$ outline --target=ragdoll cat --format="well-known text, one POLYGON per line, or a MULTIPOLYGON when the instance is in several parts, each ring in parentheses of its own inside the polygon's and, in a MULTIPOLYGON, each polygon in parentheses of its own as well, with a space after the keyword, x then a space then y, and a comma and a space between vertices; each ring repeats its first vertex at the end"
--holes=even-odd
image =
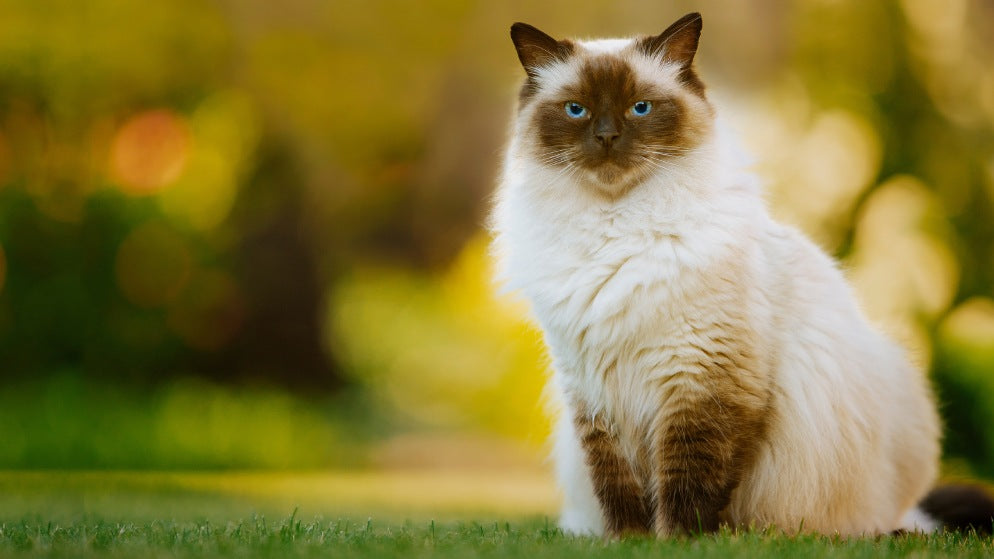
MULTIPOLYGON (((558 480, 566 498, 560 522, 565 531, 614 535, 652 532, 662 535, 714 530, 721 524, 848 534, 879 534, 901 529, 922 530, 936 528, 936 520, 916 507, 937 479, 940 427, 934 400, 924 374, 910 365, 902 350, 871 327, 834 262, 797 231, 773 221, 733 142, 724 133, 692 65, 702 25, 700 14, 689 14, 655 37, 561 42, 528 25, 516 23, 510 33, 526 75, 492 218, 495 251, 507 286, 525 293, 543 330, 555 371, 552 382, 564 405, 553 441, 558 480)), ((978 504, 980 517, 994 512, 989 499, 963 488, 978 504)), ((933 502, 956 501, 956 489, 933 495, 933 502)))

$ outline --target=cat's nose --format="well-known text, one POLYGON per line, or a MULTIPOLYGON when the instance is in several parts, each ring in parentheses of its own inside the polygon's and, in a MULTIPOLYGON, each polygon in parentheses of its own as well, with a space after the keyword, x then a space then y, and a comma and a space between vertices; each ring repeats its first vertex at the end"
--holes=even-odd
POLYGON ((599 143, 605 147, 611 147, 612 143, 618 138, 620 134, 616 125, 611 118, 601 118, 597 123, 594 132, 595 137, 599 143))
POLYGON ((595 133, 596 138, 600 144, 606 147, 610 147, 615 139, 621 134, 615 131, 605 132, 599 132, 595 133))

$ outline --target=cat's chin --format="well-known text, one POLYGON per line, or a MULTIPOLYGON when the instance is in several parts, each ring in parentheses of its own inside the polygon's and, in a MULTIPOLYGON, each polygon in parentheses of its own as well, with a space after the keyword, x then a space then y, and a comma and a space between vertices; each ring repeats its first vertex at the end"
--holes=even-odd
POLYGON ((610 164, 601 166, 587 172, 588 179, 586 183, 599 195, 613 199, 622 197, 647 179, 644 174, 631 169, 627 169, 620 166, 610 164))

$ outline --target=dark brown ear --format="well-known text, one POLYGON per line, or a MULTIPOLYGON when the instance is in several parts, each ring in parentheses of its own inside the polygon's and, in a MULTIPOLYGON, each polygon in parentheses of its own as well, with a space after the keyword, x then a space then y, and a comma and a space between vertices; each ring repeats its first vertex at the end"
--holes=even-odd
POLYGON ((529 76, 534 76, 537 68, 558 60, 564 60, 573 52, 573 45, 567 41, 558 41, 533 26, 518 22, 511 26, 511 38, 516 48, 519 59, 529 76))
POLYGON ((645 53, 651 56, 662 56, 663 60, 676 63, 687 69, 692 63, 697 50, 702 27, 702 16, 695 12, 684 16, 670 26, 659 35, 645 38, 640 41, 639 46, 645 53))
POLYGON ((662 57, 662 60, 678 64, 681 68, 679 75, 682 82, 693 91, 703 98, 705 89, 704 84, 692 69, 692 65, 697 49, 702 27, 702 16, 695 12, 684 16, 670 26, 660 35, 644 38, 639 41, 638 48, 651 57, 662 57))

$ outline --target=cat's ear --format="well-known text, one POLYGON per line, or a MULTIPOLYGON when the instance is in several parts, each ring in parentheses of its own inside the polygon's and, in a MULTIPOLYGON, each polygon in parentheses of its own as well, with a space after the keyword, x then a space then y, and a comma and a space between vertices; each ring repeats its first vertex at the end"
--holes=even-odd
POLYGON ((567 41, 558 41, 533 26, 519 22, 512 24, 510 34, 516 49, 520 62, 530 77, 534 77, 538 68, 553 62, 564 60, 573 52, 573 44, 567 41))
POLYGON ((684 68, 690 68, 697 50, 702 27, 702 16, 695 12, 684 16, 670 26, 659 35, 644 38, 640 40, 639 47, 642 51, 651 56, 661 56, 663 60, 678 64, 684 68))

